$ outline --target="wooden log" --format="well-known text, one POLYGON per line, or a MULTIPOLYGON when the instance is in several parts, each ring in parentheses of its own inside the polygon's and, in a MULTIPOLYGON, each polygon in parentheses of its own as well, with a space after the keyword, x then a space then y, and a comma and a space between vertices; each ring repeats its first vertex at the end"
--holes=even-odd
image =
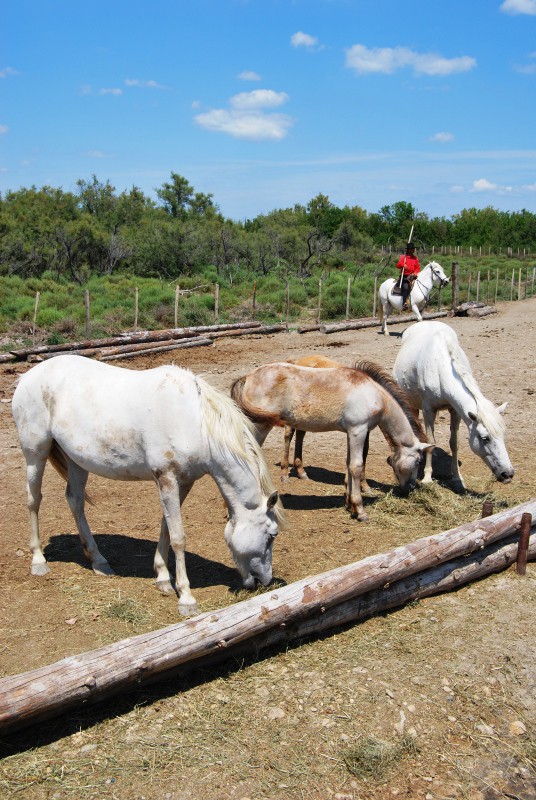
POLYGON ((309 324, 300 326, 297 328, 297 332, 301 334, 302 333, 312 332, 315 331, 319 331, 321 327, 320 324, 314 323, 316 324, 309 324))
POLYGON ((134 333, 123 334, 117 336, 100 339, 52 345, 44 345, 28 348, 12 350, 11 353, 22 360, 34 354, 75 351, 113 346, 118 346, 129 343, 160 341, 171 339, 188 338, 197 335, 218 331, 248 329, 261 327, 261 321, 249 321, 238 323, 229 323, 216 325, 166 329, 151 331, 141 331, 134 333))
MULTIPOLYGON (((377 327, 380 324, 378 319, 368 319, 366 320, 353 320, 337 323, 324 324, 320 326, 320 332, 327 334, 346 330, 350 330, 373 327, 377 327)), ((410 322, 414 320, 413 314, 409 315, 404 315, 390 316, 387 320, 388 325, 406 322, 410 322)), ((426 312, 422 314, 422 319, 434 319, 448 316, 448 311, 440 311, 438 312, 426 312)))
MULTIPOLYGON (((15 730, 59 714, 75 706, 100 701, 136 684, 149 682, 199 664, 231 655, 247 641, 247 649, 321 630, 327 619, 330 626, 348 620, 351 606, 345 605, 370 592, 387 592, 388 603, 400 604, 400 597, 409 597, 407 586, 393 599, 389 593, 395 583, 414 576, 418 592, 428 587, 430 594, 436 577, 421 576, 427 570, 436 570, 441 563, 454 562, 444 575, 451 574, 452 585, 461 585, 463 567, 474 561, 479 563, 495 552, 494 543, 506 539, 509 547, 518 528, 523 512, 535 516, 536 499, 514 508, 408 544, 349 565, 275 589, 215 612, 208 612, 191 619, 82 654, 65 658, 53 664, 0 680, 0 732, 15 730)), ((500 555, 493 563, 493 572, 500 564, 507 565, 509 557, 500 555)), ((368 607, 363 599, 356 606, 359 615, 368 607)), ((534 536, 531 536, 530 553, 534 554, 534 536)), ((384 607, 375 598, 372 608, 384 607)), ((517 546, 513 543, 514 561, 517 546)))
POLYGON ((206 335, 207 337, 215 340, 220 338, 247 335, 260 335, 276 333, 286 330, 286 326, 282 324, 274 324, 276 325, 262 326, 254 328, 249 328, 238 330, 232 330, 212 332, 208 332, 206 335))
POLYGON ((453 310, 456 316, 466 316, 469 309, 476 308, 482 308, 486 305, 483 302, 469 301, 456 306, 453 310))
POLYGON ((161 352, 166 352, 186 348, 209 346, 213 344, 213 340, 203 337, 194 337, 194 338, 171 343, 164 346, 158 345, 151 346, 144 349, 113 354, 109 355, 107 351, 102 351, 105 353, 98 359, 102 361, 109 361, 133 358, 138 356, 151 355, 161 352))
POLYGON ((0 363, 8 363, 17 360, 17 357, 13 354, 9 352, 7 353, 1 353, 0 356, 0 363))
POLYGON ((491 314, 497 313, 497 308, 490 306, 486 306, 482 308, 476 308, 468 309, 467 314, 468 317, 483 317, 487 316, 491 314))

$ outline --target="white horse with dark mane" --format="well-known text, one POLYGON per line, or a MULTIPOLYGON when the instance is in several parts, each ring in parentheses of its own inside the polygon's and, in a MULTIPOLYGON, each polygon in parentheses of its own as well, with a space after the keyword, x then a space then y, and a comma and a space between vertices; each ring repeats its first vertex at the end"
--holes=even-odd
POLYGON ((132 370, 115 367, 75 355, 63 355, 36 365, 20 379, 13 397, 12 409, 26 463, 28 501, 31 535, 32 575, 45 575, 49 570, 41 545, 38 520, 43 474, 48 460, 67 481, 66 497, 77 526, 84 552, 97 575, 113 575, 113 571, 97 546, 84 513, 85 489, 90 472, 106 478, 129 481, 149 480, 156 482, 163 511, 160 537, 154 561, 157 586, 165 594, 173 592, 167 562, 170 543, 174 553, 179 610, 186 615, 197 610, 185 568, 185 534, 181 517, 181 505, 196 480, 208 473, 213 477, 227 505, 229 516, 224 536, 246 588, 253 588, 257 581, 266 586, 272 578, 272 545, 282 518, 277 497, 250 421, 238 410, 232 400, 189 371, 170 365, 147 370, 132 370))
MULTIPOLYGON (((421 311, 425 307, 434 286, 442 287, 448 285, 450 281, 440 264, 435 261, 430 261, 417 275, 408 298, 409 305, 417 320, 422 321, 421 311)), ((402 295, 393 293, 401 279, 389 278, 380 285, 379 296, 380 301, 379 312, 382 333, 389 335, 387 328, 387 319, 392 311, 403 312, 403 302, 402 295)))
MULTIPOLYGON (((506 428, 502 415, 506 408, 507 402, 497 407, 483 395, 472 372, 467 356, 460 345, 455 331, 447 325, 438 321, 424 321, 405 329, 402 338, 402 344, 393 368, 394 377, 400 386, 405 389, 415 406, 422 409, 427 439, 434 442, 434 426, 436 414, 440 409, 448 409, 450 416, 450 447, 452 454, 452 478, 459 488, 464 487, 458 464, 458 432, 461 419, 468 427, 470 449, 484 461, 499 482, 510 483, 514 473, 504 442, 506 428)), ((429 450, 427 454, 423 483, 432 482, 432 454, 429 450)))

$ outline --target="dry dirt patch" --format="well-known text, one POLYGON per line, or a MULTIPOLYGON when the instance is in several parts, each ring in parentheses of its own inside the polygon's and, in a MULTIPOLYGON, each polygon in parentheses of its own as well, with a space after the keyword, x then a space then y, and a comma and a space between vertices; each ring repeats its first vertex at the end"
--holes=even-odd
MULTIPOLYGON (((534 797, 536 684, 532 614, 536 595, 534 565, 523 580, 508 572, 295 647, 197 674, 38 726, 2 742, 0 789, 3 796, 41 798, 239 798, 463 798, 534 797), (356 768, 362 758, 373 765, 378 741, 388 755, 384 777, 356 768)), ((0 378, 0 418, 0 468, 2 535, 0 541, 1 675, 12 674, 177 621, 176 601, 159 595, 152 582, 152 559, 161 515, 154 487, 90 479, 89 490, 96 501, 88 515, 103 552, 118 573, 114 579, 99 579, 86 567, 63 494, 64 486, 51 469, 46 472, 41 522, 52 572, 41 581, 30 576, 24 469, 9 406, 15 380, 27 365, 3 366, 0 378)), ((470 495, 460 499, 443 483, 406 501, 396 495, 386 442, 378 431, 373 432, 368 471, 376 495, 368 502, 369 525, 351 520, 342 504, 342 486, 345 446, 343 434, 307 435, 304 458, 311 480, 292 480, 282 488, 288 526, 274 547, 274 575, 288 582, 347 563, 476 517, 486 496, 510 506, 536 496, 535 300, 501 305, 499 314, 482 319, 451 319, 484 393, 497 404, 507 399, 508 448, 517 473, 509 487, 495 484, 485 466, 470 453, 463 430, 462 470, 470 495)), ((174 361, 200 373, 221 389, 257 364, 319 352, 349 364, 366 357, 391 369, 400 343, 399 336, 381 337, 374 328, 327 335, 294 333, 220 340, 212 347, 182 351, 174 361)), ((224 509, 215 484, 207 477, 195 486, 185 505, 189 576, 202 611, 222 606, 243 598, 223 537, 224 509)), ((282 433, 273 430, 264 446, 275 483, 279 481, 282 433)), ((167 354, 122 363, 141 370, 171 360, 167 354)), ((447 417, 443 415, 437 435, 439 449, 448 449, 447 417)), ((439 452, 438 467, 445 471, 449 460, 439 452)), ((389 328, 400 335, 402 325, 389 328)))

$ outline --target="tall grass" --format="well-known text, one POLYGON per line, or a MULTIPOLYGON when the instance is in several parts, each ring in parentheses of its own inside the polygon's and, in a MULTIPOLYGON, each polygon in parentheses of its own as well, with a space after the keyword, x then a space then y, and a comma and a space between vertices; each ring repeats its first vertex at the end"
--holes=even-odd
MULTIPOLYGON (((371 316, 373 312, 375 276, 378 284, 395 273, 393 265, 379 269, 374 264, 358 265, 349 264, 339 269, 323 270, 305 278, 289 277, 287 310, 286 280, 275 274, 246 277, 236 274, 219 275, 211 265, 202 273, 170 281, 119 274, 91 277, 83 287, 45 273, 42 278, 23 280, 16 276, 0 276, 0 333, 16 332, 20 338, 31 335, 37 291, 39 298, 36 326, 45 341, 84 338, 86 331, 85 291, 90 293, 90 334, 93 338, 133 330, 135 322, 135 295, 138 288, 138 329, 172 328, 175 323, 175 294, 177 284, 180 289, 177 312, 177 326, 211 325, 215 322, 215 283, 219 285, 218 322, 235 322, 254 317, 265 323, 286 321, 295 324, 316 320, 320 311, 321 322, 345 319, 348 304, 348 317, 353 318, 371 316)), ((459 302, 478 299, 490 304, 500 300, 521 299, 534 295, 535 266, 532 261, 498 256, 459 256, 459 302)), ((444 310, 452 304, 452 289, 450 285, 439 294, 436 288, 432 293, 428 307, 437 308, 439 299, 444 310)), ((452 268, 447 256, 437 257, 449 275, 452 268)), ((421 257, 422 267, 428 259, 421 257)))

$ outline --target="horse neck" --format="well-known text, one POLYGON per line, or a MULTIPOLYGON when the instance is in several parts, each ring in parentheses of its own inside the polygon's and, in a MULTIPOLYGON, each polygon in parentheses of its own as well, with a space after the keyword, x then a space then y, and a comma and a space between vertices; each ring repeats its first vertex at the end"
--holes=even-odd
POLYGON ((244 459, 229 452, 224 451, 216 445, 210 447, 211 457, 208 471, 216 483, 225 501, 231 516, 237 516, 249 509, 258 507, 261 503, 263 498, 259 478, 254 466, 247 463, 244 459))
POLYGON ((410 446, 414 443, 416 436, 406 415, 399 404, 386 390, 381 389, 385 396, 384 411, 378 424, 383 434, 391 446, 396 447, 401 447, 410 446))
POLYGON ((427 265, 421 272, 417 277, 417 280, 425 287, 429 290, 432 288, 434 276, 430 267, 427 265))

